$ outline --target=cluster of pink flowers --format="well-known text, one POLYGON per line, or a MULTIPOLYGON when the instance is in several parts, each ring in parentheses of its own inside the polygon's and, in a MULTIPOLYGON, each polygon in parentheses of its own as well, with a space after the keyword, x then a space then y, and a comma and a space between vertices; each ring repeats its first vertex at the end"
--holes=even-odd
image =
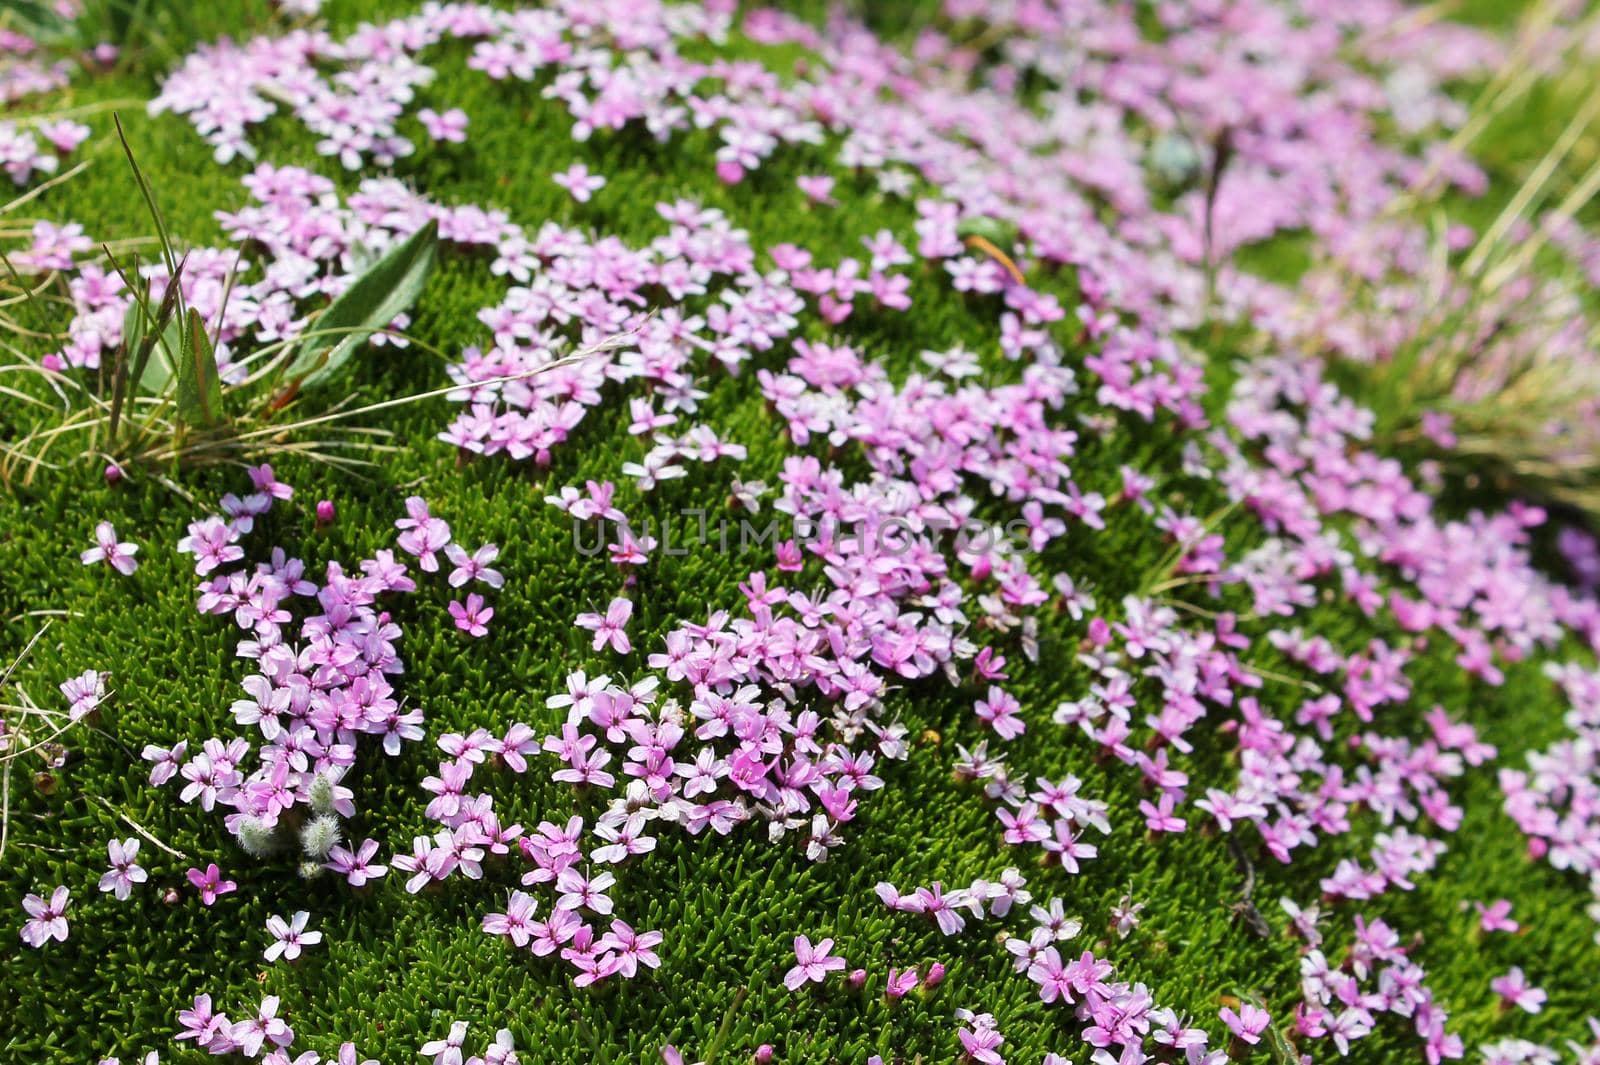
MULTIPOLYGON (((299 831, 307 876, 327 867, 359 887, 385 870, 371 861, 377 846, 370 839, 353 851, 342 846, 343 823, 357 811, 352 791, 341 782, 354 763, 361 736, 375 737, 389 756, 399 755, 403 743, 423 737, 421 710, 403 708, 388 678, 404 671, 397 645, 402 630, 378 604, 381 597, 417 590, 406 566, 388 548, 361 562, 358 576, 330 561, 320 584, 308 577, 303 562, 275 546, 266 561, 247 566, 243 540, 260 517, 294 493, 265 465, 251 469, 253 493, 224 496, 221 513, 193 521, 177 548, 194 556, 201 613, 232 617, 245 636, 238 645, 238 656, 256 662, 256 671, 241 684, 246 695, 230 706, 236 722, 260 732, 256 769, 245 768, 253 747, 247 736, 206 739, 187 760, 188 740, 169 750, 148 748, 152 785, 172 779, 174 766, 183 782, 180 798, 208 810, 225 807, 227 827, 249 853, 261 855, 281 845, 277 828, 287 810, 308 818, 299 831)), ((424 500, 412 497, 399 539, 401 548, 418 557, 423 570, 438 572, 437 552, 450 544, 449 526, 428 514, 424 500)), ((190 873, 203 895, 219 893, 215 875, 190 873)))
MULTIPOLYGON (((1588 912, 1600 926, 1600 673, 1577 662, 1546 665, 1546 673, 1560 686, 1571 708, 1564 718, 1571 734, 1542 751, 1527 755, 1528 771, 1502 767, 1498 779, 1505 797, 1504 809, 1527 837, 1529 856, 1547 861, 1553 867, 1586 877, 1592 897, 1588 912)), ((1600 945, 1600 927, 1594 937, 1600 945)))
MULTIPOLYGON (((273 995, 263 997, 252 1015, 236 1021, 215 1010, 209 993, 195 996, 191 1008, 179 1011, 176 1041, 193 1041, 196 1048, 215 1056, 234 1054, 257 1059, 265 1065, 318 1065, 323 1059, 314 1052, 308 1051, 295 1055, 291 1049, 297 1038, 296 1030, 280 1014, 280 997, 273 995)), ((376 1060, 362 1058, 353 1043, 344 1042, 328 1065, 376 1065, 376 1060)), ((495 1065, 516 1065, 515 1055, 495 1059, 495 1065)), ((463 1065, 459 1055, 453 1065, 463 1065)), ((483 1059, 474 1059, 477 1065, 483 1065, 483 1059)))
MULTIPOLYGON (((72 155, 89 135, 89 128, 77 122, 63 120, 32 127, 9 121, 0 121, 0 167, 17 187, 33 184, 56 173, 62 160, 72 155)), ((0 84, 0 100, 4 97, 5 84, 0 84)))
MULTIPOLYGON (((62 161, 72 155, 89 136, 90 128, 74 120, 44 118, 34 119, 0 119, 0 170, 15 186, 24 187, 35 184, 58 172, 62 161)), ((69 83, 74 64, 66 59, 50 60, 41 44, 8 24, 0 29, 0 109, 7 109, 27 98, 59 90, 69 83)))

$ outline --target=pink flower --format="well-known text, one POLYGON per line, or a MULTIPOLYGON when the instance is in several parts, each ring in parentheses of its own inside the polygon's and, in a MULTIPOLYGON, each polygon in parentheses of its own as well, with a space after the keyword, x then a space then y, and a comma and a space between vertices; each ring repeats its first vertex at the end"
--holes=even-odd
POLYGON ((1521 926, 1516 921, 1510 918, 1512 903, 1506 899, 1500 899, 1486 906, 1477 902, 1473 904, 1479 915, 1480 930, 1486 933, 1500 931, 1511 933, 1517 932, 1521 926))
POLYGON ((658 931, 636 932, 629 924, 617 919, 613 919, 609 930, 596 945, 598 950, 610 952, 609 959, 614 972, 627 980, 636 976, 639 964, 650 968, 659 968, 661 960, 653 949, 664 941, 664 935, 658 931))
POLYGON ((1548 996, 1544 990, 1530 985, 1520 967, 1513 966, 1508 972, 1491 980, 1490 985, 1492 990, 1501 997, 1503 1008, 1519 1008, 1531 1014, 1537 1014, 1541 1012, 1548 996))
POLYGON ((1255 1045, 1270 1023, 1270 1016, 1265 1009, 1250 1003, 1242 1003, 1238 1012, 1228 1007, 1223 1007, 1219 1012, 1219 1017, 1237 1038, 1248 1044, 1255 1045))
POLYGON ((436 572, 439 565, 435 554, 451 542, 452 536, 448 523, 431 515, 427 504, 421 497, 413 496, 405 500, 407 517, 395 520, 394 526, 402 532, 397 541, 401 548, 418 558, 420 568, 426 572, 436 572))
POLYGON ((615 652, 625 655, 631 651, 631 643, 624 629, 631 616, 633 608, 631 600, 619 597, 612 600, 603 616, 597 613, 582 613, 576 619, 576 625, 594 632, 593 650, 599 651, 609 642, 615 652))
POLYGON ((919 976, 915 968, 900 970, 891 967, 889 971, 885 993, 887 998, 892 1000, 901 998, 916 988, 919 982, 919 976))
POLYGON ((476 593, 472 593, 467 596, 465 607, 458 600, 452 600, 448 605, 448 609, 454 620, 456 627, 474 637, 481 638, 488 633, 487 623, 494 617, 494 608, 487 607, 482 596, 476 593))
POLYGON ((70 902, 70 891, 65 885, 55 888, 48 903, 38 895, 31 893, 25 896, 22 905, 29 918, 20 929, 20 938, 29 946, 37 949, 52 939, 63 942, 67 941, 69 930, 65 914, 70 902))
POLYGON ((828 972, 842 970, 847 966, 844 958, 829 954, 834 942, 833 938, 824 938, 814 948, 806 936, 801 935, 794 938, 794 948, 797 964, 786 973, 783 985, 792 992, 808 982, 821 983, 828 972))
POLYGON ((439 113, 430 108, 424 108, 417 111, 417 116, 424 126, 430 139, 439 142, 463 143, 466 139, 466 132, 469 122, 468 115, 458 107, 439 113))
POLYGON ((586 204, 591 198, 592 194, 606 184, 606 180, 603 176, 590 174, 586 165, 580 162, 571 165, 566 171, 555 174, 551 180, 567 189, 575 201, 586 204))
POLYGON ((139 566, 134 556, 138 553, 138 546, 119 542, 112 522, 103 521, 97 524, 95 531, 96 546, 81 552, 80 559, 85 566, 103 562, 124 575, 131 575, 139 566))
POLYGON ((218 896, 236 891, 237 885, 234 881, 223 879, 218 866, 214 863, 210 863, 203 872, 197 868, 190 868, 186 873, 186 877, 199 893, 203 904, 208 907, 214 904, 218 896))
POLYGON ((825 175, 803 175, 796 178, 796 185, 812 204, 833 206, 837 204, 831 194, 835 185, 835 179, 825 175))

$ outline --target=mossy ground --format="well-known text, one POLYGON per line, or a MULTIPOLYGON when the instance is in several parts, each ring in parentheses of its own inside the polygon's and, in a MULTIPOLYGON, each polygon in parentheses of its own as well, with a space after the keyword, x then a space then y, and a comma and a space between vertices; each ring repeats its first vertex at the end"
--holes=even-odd
MULTIPOLYGON (((39 702, 83 668, 110 669, 115 693, 98 731, 70 733, 74 756, 45 795, 20 771, 12 780, 10 841, 0 873, 0 1061, 74 1063, 159 1047, 165 1060, 204 1059, 170 1045, 176 1012, 203 991, 237 1017, 272 992, 306 1047, 329 1053, 345 1038, 384 1062, 408 1062, 455 1017, 473 1022, 472 1046, 505 1025, 534 1062, 647 1062, 666 1041, 698 1054, 727 1019, 726 1063, 769 1041, 785 1062, 955 1060, 953 1009, 962 1005, 996 1014, 1012 1061, 1034 1063, 1048 1050, 1087 1059, 1070 1014, 1045 1008, 993 939, 994 924, 949 940, 915 917, 887 914, 870 891, 874 882, 963 884, 1017 862, 980 794, 951 780, 954 745, 983 739, 967 690, 916 684, 891 697, 916 742, 828 863, 817 866, 752 827, 728 839, 663 833, 658 851, 620 871, 619 913, 667 935, 660 972, 617 986, 575 991, 563 966, 506 949, 477 928, 515 878, 504 868, 415 897, 392 875, 362 895, 331 879, 303 883, 287 863, 246 859, 211 816, 146 786, 141 746, 234 732, 228 707, 245 672, 226 621, 196 615, 189 564, 172 546, 198 510, 147 479, 107 489, 95 469, 79 465, 0 500, 0 659, 10 661, 50 611, 54 622, 17 678, 39 702), (827 935, 881 981, 858 998, 839 986, 791 995, 780 984, 794 934, 827 935), (143 849, 153 883, 124 904, 95 892, 108 838, 130 835, 124 813, 191 860, 143 849), (71 939, 33 952, 15 940, 23 892, 72 885, 71 939), (308 908, 327 939, 294 967, 261 963, 266 915, 308 908), (142 545, 140 570, 128 580, 76 562, 102 518, 142 545), (241 887, 210 909, 160 901, 188 865, 216 859, 241 887), (879 996, 884 967, 937 960, 951 967, 942 989, 889 1006, 879 996)), ((360 810, 350 827, 395 849, 426 828, 419 782, 435 768, 440 732, 555 722, 544 701, 574 668, 625 676, 641 662, 592 653, 571 619, 619 590, 615 568, 574 551, 569 523, 541 498, 560 485, 616 476, 621 462, 641 455, 614 394, 542 471, 500 460, 457 463, 453 447, 433 439, 454 408, 437 399, 374 418, 399 448, 360 480, 300 460, 274 463, 298 494, 251 538, 308 559, 352 563, 391 541, 403 494, 422 493, 463 543, 498 542, 507 579, 488 639, 472 642, 452 627, 438 582, 396 602, 407 669, 397 688, 427 713, 429 740, 392 759, 364 753, 353 782, 360 810), (336 499, 338 522, 316 530, 309 503, 336 499)), ((793 177, 829 169, 825 154, 788 149, 736 188, 716 182, 703 134, 660 145, 636 133, 573 143, 566 114, 527 84, 489 82, 447 48, 423 103, 465 109, 473 121, 467 145, 423 150, 395 171, 438 201, 502 206, 529 228, 549 218, 641 243, 665 229, 652 205, 686 196, 723 209, 763 247, 788 239, 834 258, 882 226, 909 233, 910 210, 840 172, 841 210, 809 210, 793 177), (576 205, 549 175, 581 159, 610 181, 588 205, 576 205)), ((1045 627, 1039 667, 1009 648, 1029 730, 1010 758, 1027 775, 1076 773, 1113 806, 1114 830, 1080 877, 1025 866, 1036 896, 1060 895, 1086 922, 1085 945, 1108 938, 1106 913, 1124 892, 1146 905, 1141 928, 1104 948, 1122 977, 1147 981, 1157 1000, 1214 1023, 1219 996, 1257 989, 1278 1008, 1296 999, 1296 942, 1256 939, 1232 913, 1245 877, 1221 839, 1195 832, 1149 841, 1132 812, 1140 793, 1132 771, 1101 764, 1084 740, 1049 723, 1049 711, 1085 683, 1072 658, 1081 630, 1064 618, 1045 627)), ((1425 939, 1415 952, 1468 1045, 1512 1034, 1543 1040, 1581 1036, 1600 959, 1580 884, 1526 859, 1490 772, 1476 771, 1451 787, 1468 814, 1438 869, 1409 894, 1392 893, 1363 909, 1425 939), (1516 963, 1551 994, 1542 1016, 1502 1015, 1487 980, 1516 963), (1526 934, 1477 939, 1469 901, 1513 897, 1526 934)), ((1437 702, 1479 727, 1508 765, 1559 735, 1561 702, 1534 662, 1510 668, 1503 688, 1466 682, 1439 642, 1407 669, 1414 695, 1379 720, 1384 731, 1421 734, 1420 714, 1437 702)), ((175 234, 194 243, 222 240, 211 212, 241 204, 243 163, 221 168, 185 122, 120 112, 175 234)), ((970 305, 930 270, 916 275, 911 314, 857 313, 836 333, 902 372, 923 348, 972 347, 1000 380, 994 308, 970 305)), ((634 645, 647 648, 675 623, 743 602, 735 584, 770 561, 764 552, 696 550, 646 566, 635 594, 634 645)), ((99 240, 150 231, 105 115, 99 114, 87 172, 36 202, 39 215, 80 222, 99 240)), ((1091 582, 1104 605, 1137 588, 1165 549, 1145 517, 1121 507, 1101 536, 1076 529, 1040 562, 1091 582)), ((1081 487, 1114 493, 1119 464, 1143 467, 1205 514, 1217 505, 1207 484, 1181 478, 1171 432, 1130 420, 1109 436, 1086 440, 1076 470, 1081 487)), ((450 255, 419 303, 414 331, 447 353, 486 338, 475 311, 499 301, 504 285, 481 264, 450 255)), ((772 481, 790 447, 748 377, 715 376, 703 420, 751 450, 738 475, 772 481)), ((1366 817, 1355 835, 1285 867, 1257 859, 1256 898, 1276 928, 1278 896, 1310 900, 1339 855, 1378 828, 1366 817)), ((530 824, 596 808, 539 772, 489 778, 501 817, 530 824)), ((373 399, 438 387, 443 367, 417 347, 369 351, 358 380, 373 399)), ((728 467, 700 468, 644 499, 625 486, 629 514, 657 518, 692 506, 727 514, 728 467)), ((1331 600, 1296 620, 1351 651, 1374 635, 1403 640, 1331 600)), ((266 160, 310 166, 352 187, 286 120, 257 138, 266 160)), ((150 81, 132 72, 76 85, 70 103, 148 97, 150 81)), ((1197 789, 1231 778, 1226 740, 1202 740, 1190 767, 1197 789)), ((1413 1059, 1410 1032, 1386 1029, 1352 1054, 1360 1063, 1413 1059)), ((237 470, 181 475, 203 507, 244 481, 237 470)), ((340 0, 326 12, 335 28, 405 6, 340 0)), ((247 34, 263 13, 243 4, 210 28, 247 34)), ((1299 687, 1269 682, 1260 697, 1279 711, 1299 704, 1299 687)), ((1233 553, 1259 534, 1248 517, 1224 525, 1233 553)), ((1350 911, 1338 912, 1329 938, 1347 942, 1350 911)), ((1288 669, 1258 640, 1256 664, 1288 669)))

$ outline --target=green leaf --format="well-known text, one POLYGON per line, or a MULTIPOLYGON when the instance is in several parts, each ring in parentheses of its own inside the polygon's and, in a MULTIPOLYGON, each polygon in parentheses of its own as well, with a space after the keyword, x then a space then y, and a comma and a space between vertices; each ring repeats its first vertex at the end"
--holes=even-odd
POLYGON ((53 42, 66 41, 71 27, 70 21, 64 18, 50 5, 38 0, 0 0, 0 24, 10 23, 23 29, 32 37, 42 41, 53 42))
POLYGON ((963 239, 970 236, 981 237, 988 240, 1003 250, 1014 246, 1019 236, 1018 228, 1013 222, 986 216, 979 216, 961 219, 956 228, 957 236, 963 239))
POLYGON ((1299 1065, 1300 1055, 1283 1031, 1275 1026, 1269 1026, 1266 1032, 1267 1039, 1266 1044, 1274 1065, 1299 1065))
POLYGON ((114 258, 110 261, 133 295, 133 301, 124 317, 124 345, 133 355, 130 378, 138 389, 159 396, 172 380, 181 352, 181 319, 175 319, 181 298, 181 278, 187 262, 186 254, 178 265, 158 309, 152 313, 150 308, 148 283, 141 289, 135 287, 137 260, 133 271, 125 271, 114 258))
POLYGON ((179 362, 182 345, 182 331, 178 320, 169 318, 160 333, 146 332, 143 311, 136 306, 130 310, 128 317, 138 314, 140 321, 138 328, 139 346, 132 377, 140 391, 152 395, 160 395, 170 385, 179 362))
POLYGON ((360 345, 410 307, 423 288, 435 262, 438 239, 436 220, 430 220, 424 227, 392 247, 353 282, 314 323, 285 371, 286 376, 304 387, 322 383, 336 374, 360 345))
POLYGON ((179 420, 188 425, 211 426, 223 420, 222 391, 213 348, 199 312, 191 307, 186 325, 182 332, 182 350, 177 369, 176 403, 179 420))

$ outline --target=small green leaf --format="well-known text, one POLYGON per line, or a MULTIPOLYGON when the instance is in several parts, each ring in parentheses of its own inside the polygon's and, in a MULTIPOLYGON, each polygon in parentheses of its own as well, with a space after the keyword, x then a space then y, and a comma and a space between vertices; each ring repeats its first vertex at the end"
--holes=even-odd
POLYGON ((345 364, 356 349, 376 331, 387 326, 417 299, 434 265, 438 240, 436 220, 430 220, 424 227, 392 247, 353 282, 313 323, 309 335, 302 341, 284 374, 292 381, 307 387, 328 380, 345 364))
POLYGON ((221 383, 216 364, 214 351, 199 312, 191 307, 186 325, 182 332, 182 348, 177 371, 176 405, 179 419, 187 425, 211 426, 223 419, 221 383))

